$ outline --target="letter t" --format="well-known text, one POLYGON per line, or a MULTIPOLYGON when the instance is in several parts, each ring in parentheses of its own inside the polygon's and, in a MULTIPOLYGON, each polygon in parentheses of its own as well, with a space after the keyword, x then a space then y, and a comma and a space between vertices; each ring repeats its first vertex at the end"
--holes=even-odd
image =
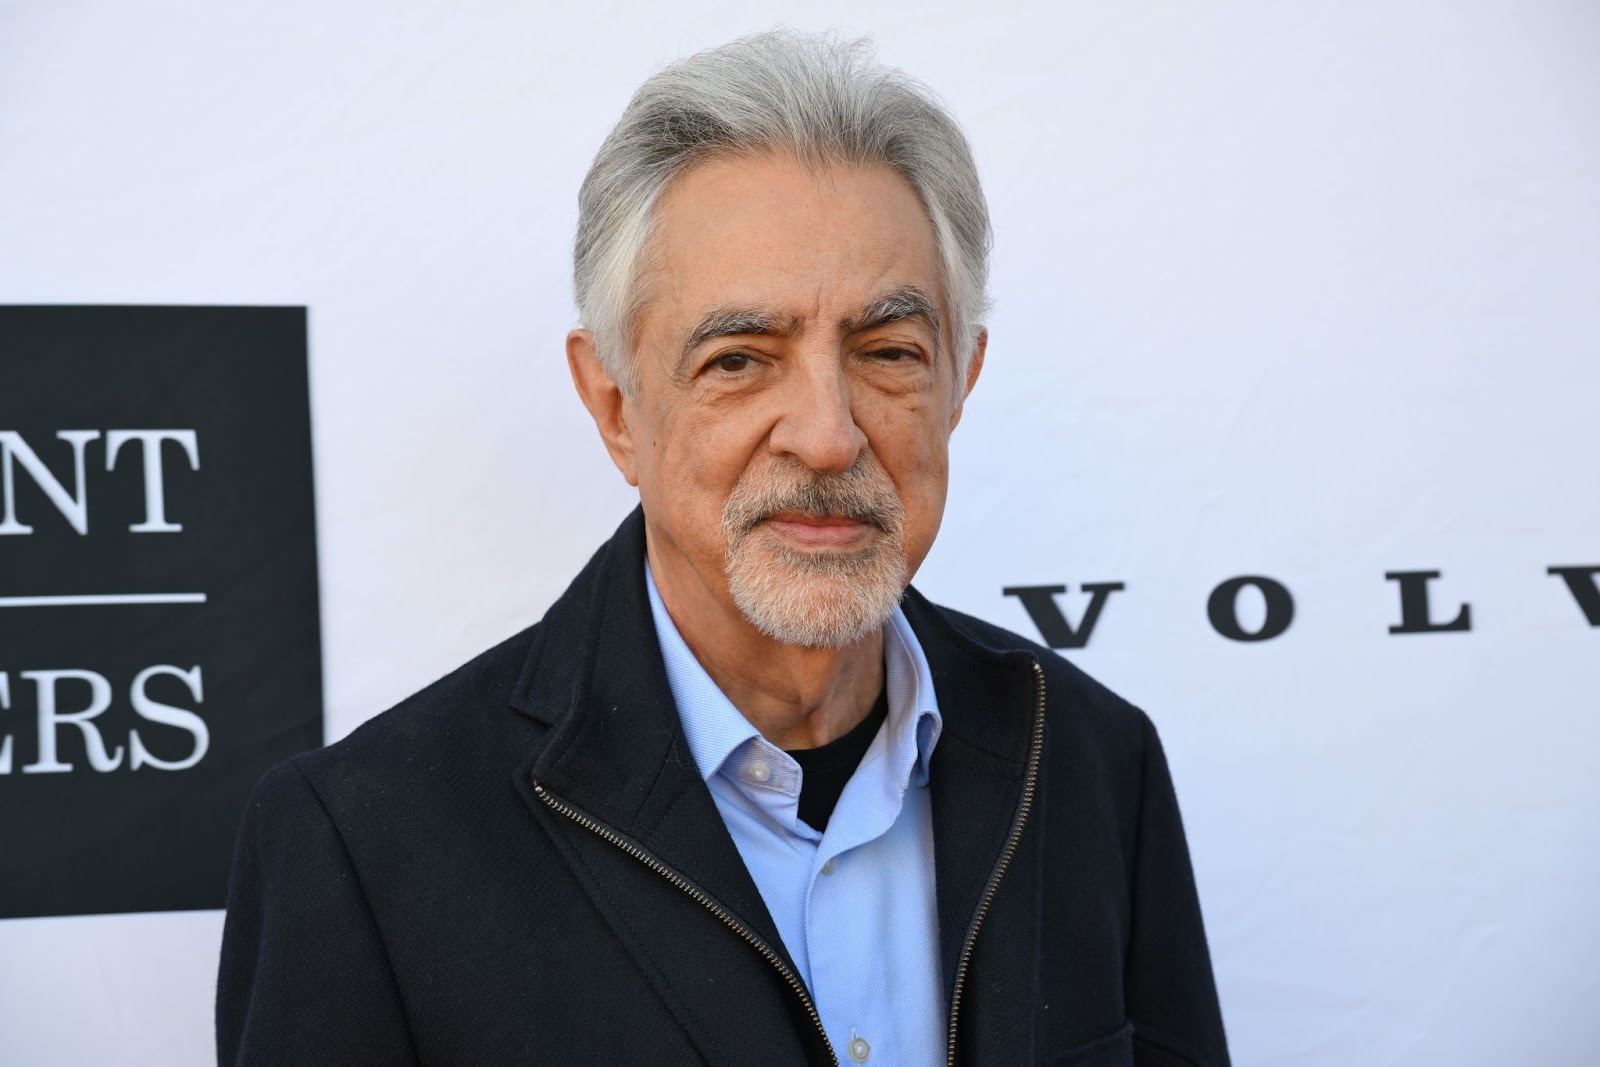
POLYGON ((142 447, 145 496, 145 521, 129 526, 130 532, 181 532, 182 524, 167 522, 165 514, 163 467, 161 461, 161 443, 169 439, 182 445, 193 470, 200 470, 196 432, 192 430, 109 430, 106 439, 106 469, 111 472, 122 443, 131 440, 137 440, 142 447))

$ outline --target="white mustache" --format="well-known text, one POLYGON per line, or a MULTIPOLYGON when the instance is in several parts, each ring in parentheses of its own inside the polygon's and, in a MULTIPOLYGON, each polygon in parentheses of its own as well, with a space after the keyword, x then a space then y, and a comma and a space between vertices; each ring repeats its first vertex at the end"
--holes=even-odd
POLYGON ((904 507, 882 467, 866 453, 844 474, 820 474, 796 462, 788 462, 769 471, 742 477, 725 503, 723 525, 731 546, 772 516, 786 511, 819 518, 840 516, 871 525, 888 534, 897 534, 904 520, 904 507))

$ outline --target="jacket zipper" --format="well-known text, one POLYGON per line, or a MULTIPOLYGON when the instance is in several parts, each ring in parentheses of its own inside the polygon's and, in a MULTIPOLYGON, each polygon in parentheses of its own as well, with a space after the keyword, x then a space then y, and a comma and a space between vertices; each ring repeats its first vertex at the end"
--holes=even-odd
POLYGON ((714 900, 709 894, 645 850, 591 817, 556 797, 535 780, 533 787, 536 794, 548 807, 608 842, 640 862, 704 907, 755 949, 777 970, 800 1000, 823 1042, 833 1067, 838 1067, 839 1062, 812 1000, 804 985, 778 954, 758 935, 714 900))
POLYGON ((957 1025, 963 990, 977 933, 989 909, 996 891, 1014 855, 1022 831, 1032 807, 1042 746, 1045 715, 1045 682, 1042 668, 1036 658, 1032 663, 1036 684, 1037 702, 1023 795, 1000 859, 986 887, 978 908, 969 926, 960 956, 953 988, 948 1027, 947 1067, 955 1067, 957 1060, 957 1025))

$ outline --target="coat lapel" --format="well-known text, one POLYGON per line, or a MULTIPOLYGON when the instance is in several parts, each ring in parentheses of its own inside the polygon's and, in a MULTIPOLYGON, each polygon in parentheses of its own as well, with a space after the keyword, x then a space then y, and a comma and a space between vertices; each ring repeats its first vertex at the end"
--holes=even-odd
MULTIPOLYGON (((944 614, 911 589, 902 604, 930 664, 944 727, 930 767, 941 958, 947 999, 953 994, 962 948, 1000 864, 1009 832, 1020 813, 1037 703, 1037 685, 1029 653, 987 648, 953 627, 944 614)), ((1032 1060, 1030 1016, 1039 948, 1040 897, 1035 842, 1041 840, 1037 796, 1022 836, 984 916, 963 991, 958 1020, 961 1062, 1018 1063, 1032 1060)))
POLYGON ((636 509, 545 618, 545 642, 531 650, 513 705, 553 727, 539 755, 518 777, 538 783, 553 795, 635 843, 708 894, 767 943, 793 969, 776 928, 702 778, 682 732, 653 625, 644 578, 644 525, 642 511, 636 509))

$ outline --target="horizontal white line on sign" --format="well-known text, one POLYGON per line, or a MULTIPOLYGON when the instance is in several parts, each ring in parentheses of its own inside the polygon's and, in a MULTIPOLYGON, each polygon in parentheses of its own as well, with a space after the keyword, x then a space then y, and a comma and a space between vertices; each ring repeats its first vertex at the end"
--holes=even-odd
POLYGON ((202 593, 154 593, 142 594, 69 595, 0 597, 0 607, 25 607, 161 604, 200 604, 206 602, 206 595, 202 593))

